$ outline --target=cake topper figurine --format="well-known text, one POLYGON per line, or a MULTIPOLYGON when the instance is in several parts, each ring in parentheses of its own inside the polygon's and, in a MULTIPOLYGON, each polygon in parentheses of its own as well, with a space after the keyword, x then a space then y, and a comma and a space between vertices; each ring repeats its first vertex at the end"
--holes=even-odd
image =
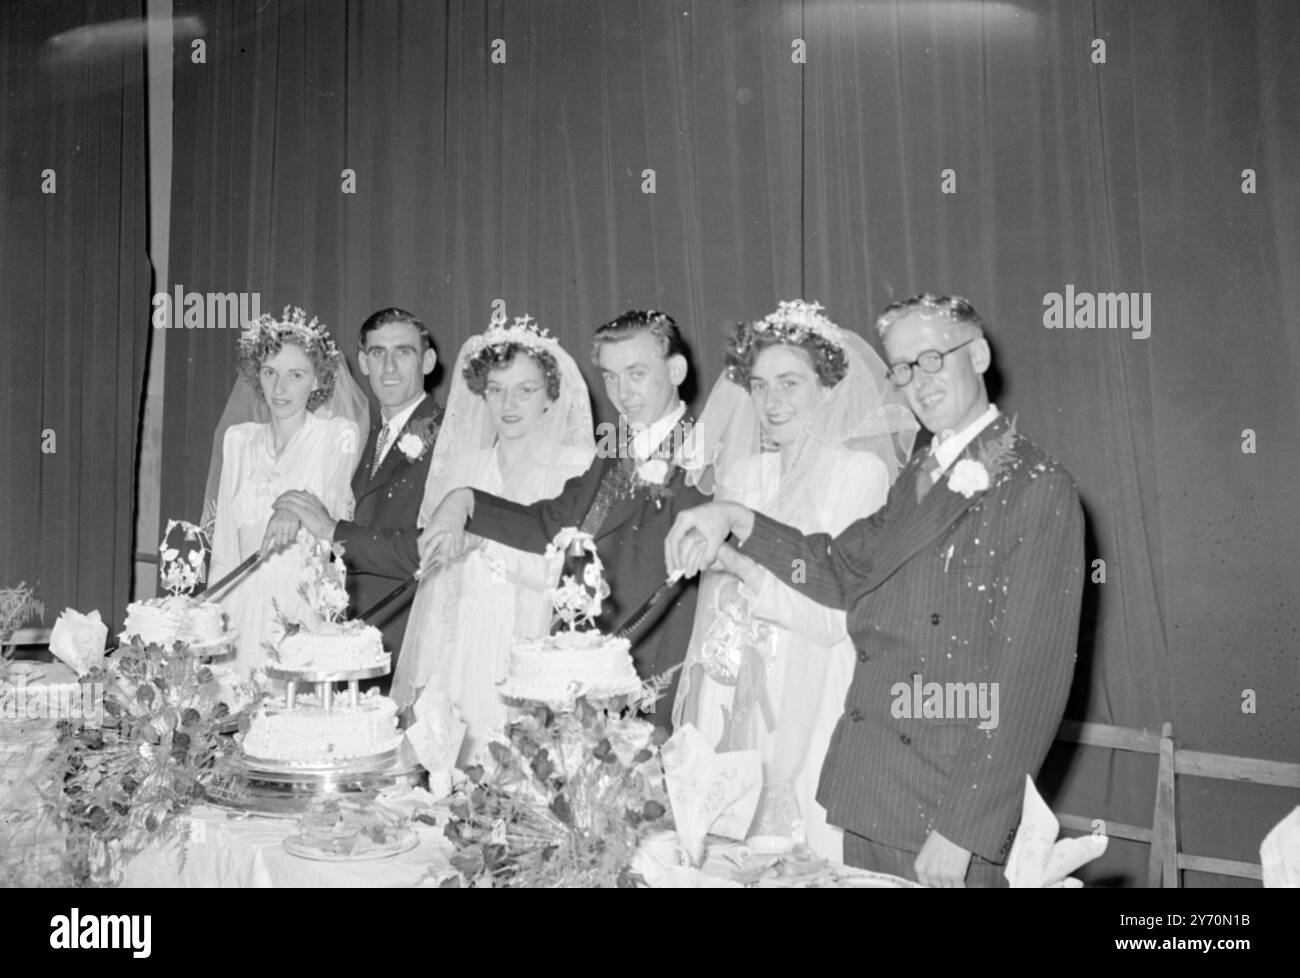
POLYGON ((603 601, 611 593, 603 575, 603 566, 598 555, 593 536, 574 527, 566 527, 559 531, 544 553, 548 559, 564 554, 578 558, 590 555, 582 570, 580 582, 572 575, 565 575, 558 587, 548 589, 545 593, 555 612, 555 623, 564 622, 570 632, 577 631, 579 623, 589 629, 600 615, 603 601))
POLYGON ((192 523, 169 519, 159 550, 161 560, 160 581, 172 596, 187 594, 206 581, 206 561, 211 552, 210 539, 200 527, 192 523))

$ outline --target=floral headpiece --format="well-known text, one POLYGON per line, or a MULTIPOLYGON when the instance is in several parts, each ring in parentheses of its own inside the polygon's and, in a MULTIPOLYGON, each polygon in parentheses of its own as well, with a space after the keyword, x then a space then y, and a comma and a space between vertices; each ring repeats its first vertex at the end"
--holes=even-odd
POLYGON ((842 330, 822 313, 824 307, 815 301, 809 303, 800 299, 779 302, 775 311, 752 325, 754 332, 774 332, 795 343, 805 340, 811 333, 837 346, 842 346, 842 330))
POLYGON ((324 324, 314 317, 308 321, 302 308, 286 306, 281 319, 277 320, 269 314, 264 314, 253 320, 241 334, 238 345, 241 357, 255 355, 266 339, 278 342, 287 334, 296 337, 306 348, 320 350, 331 362, 340 363, 342 355, 324 324))
POLYGON ((516 344, 533 350, 553 352, 558 342, 528 314, 518 316, 508 323, 504 311, 498 308, 493 315, 488 329, 483 333, 471 338, 468 353, 470 357, 476 356, 487 348, 516 344))
POLYGON ((176 596, 190 592, 206 579, 205 558, 210 552, 209 537, 200 527, 188 522, 169 519, 159 550, 161 561, 161 581, 171 595, 176 596), (181 539, 173 540, 173 530, 180 530, 183 535, 181 539))

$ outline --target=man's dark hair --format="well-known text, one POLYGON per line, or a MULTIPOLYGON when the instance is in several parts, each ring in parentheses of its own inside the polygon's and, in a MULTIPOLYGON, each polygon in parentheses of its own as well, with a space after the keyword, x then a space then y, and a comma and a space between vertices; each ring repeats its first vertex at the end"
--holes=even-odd
POLYGON ((599 367, 598 353, 602 345, 623 340, 642 332, 648 332, 658 340, 661 352, 665 359, 675 355, 687 356, 687 349, 675 320, 665 313, 654 310, 629 310, 598 328, 594 334, 591 352, 591 362, 599 367))
POLYGON ((432 336, 425 324, 411 313, 396 307, 390 307, 378 311, 369 316, 361 326, 359 337, 359 346, 363 351, 366 346, 366 338, 369 333, 391 324, 409 324, 417 330, 422 340, 422 353, 433 347, 432 336))

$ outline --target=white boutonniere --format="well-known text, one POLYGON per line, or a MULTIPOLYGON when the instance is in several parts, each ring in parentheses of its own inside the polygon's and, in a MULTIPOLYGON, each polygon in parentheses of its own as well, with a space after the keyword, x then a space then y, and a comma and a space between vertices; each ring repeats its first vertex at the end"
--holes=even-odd
POLYGON ((426 451, 426 446, 423 440, 417 435, 413 433, 407 433, 400 438, 396 446, 411 462, 416 460, 426 451))
POLYGON ((955 464, 948 478, 948 486, 951 491, 962 494, 965 498, 970 498, 974 493, 986 490, 990 484, 990 479, 988 471, 980 462, 970 459, 960 459, 955 464))
POLYGON ((1010 421, 1006 430, 998 437, 981 445, 977 451, 978 459, 963 458, 957 461, 948 476, 948 488, 966 498, 972 497, 975 493, 987 490, 995 479, 1001 475, 1013 462, 1015 457, 1016 421, 1014 416, 1010 421))
POLYGON ((636 467, 636 475, 641 482, 650 485, 661 485, 665 480, 668 474, 669 466, 666 460, 659 458, 652 458, 640 463, 636 467))

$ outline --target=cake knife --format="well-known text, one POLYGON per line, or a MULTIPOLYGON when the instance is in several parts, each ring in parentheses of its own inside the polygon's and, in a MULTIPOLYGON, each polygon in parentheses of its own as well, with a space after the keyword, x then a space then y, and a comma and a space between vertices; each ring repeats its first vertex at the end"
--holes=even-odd
POLYGON ((205 594, 210 598, 222 590, 230 583, 256 564, 261 558, 260 552, 255 552, 243 561, 236 567, 213 585, 200 588, 194 592, 194 596, 205 594))
POLYGON ((681 571, 675 571, 651 594, 647 601, 629 616, 614 632, 615 637, 631 639, 632 635, 643 626, 650 615, 678 586, 684 575, 681 571))
POLYGON ((405 579, 396 587, 355 617, 361 620, 368 619, 377 612, 381 610, 409 589, 419 578, 418 571, 405 579))

